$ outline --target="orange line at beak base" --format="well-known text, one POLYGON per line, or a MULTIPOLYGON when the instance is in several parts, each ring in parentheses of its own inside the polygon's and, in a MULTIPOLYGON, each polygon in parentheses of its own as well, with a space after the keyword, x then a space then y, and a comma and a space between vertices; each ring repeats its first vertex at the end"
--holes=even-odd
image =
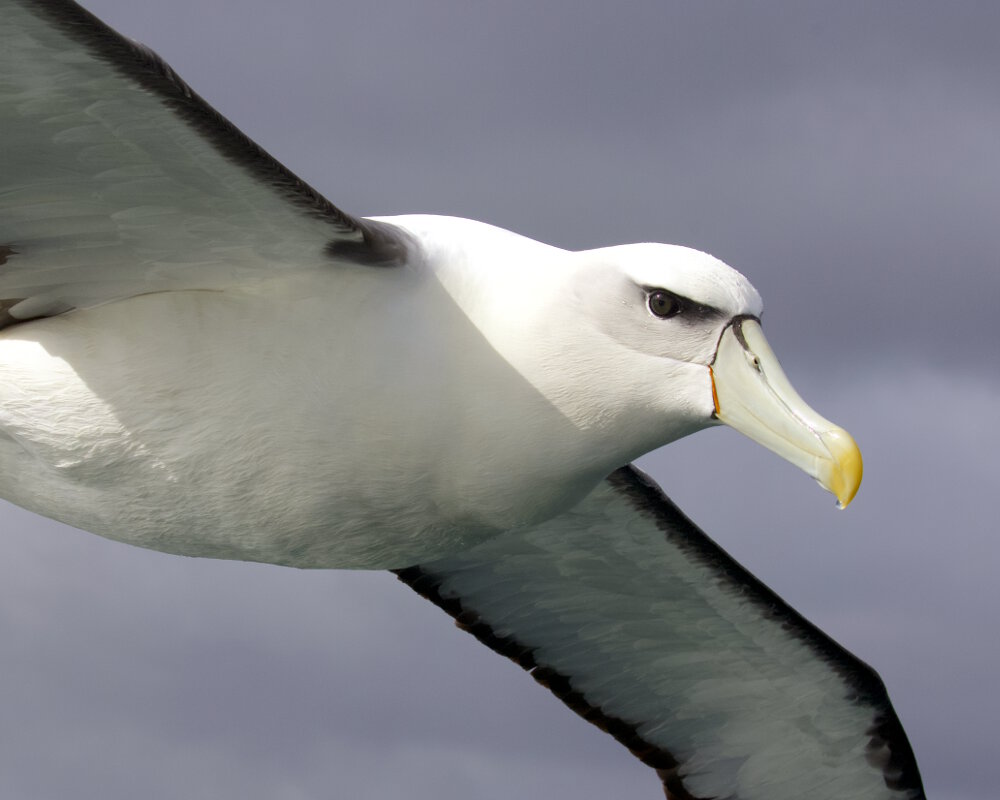
POLYGON ((712 393, 715 415, 718 416, 720 409, 718 397, 715 383, 714 372, 711 366, 707 367, 709 369, 712 393))

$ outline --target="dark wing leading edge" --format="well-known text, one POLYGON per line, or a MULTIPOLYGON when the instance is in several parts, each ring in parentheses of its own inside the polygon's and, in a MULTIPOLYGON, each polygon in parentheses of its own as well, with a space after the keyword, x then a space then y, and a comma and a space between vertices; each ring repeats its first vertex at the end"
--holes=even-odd
POLYGON ((0 326, 152 291, 194 288, 218 288, 272 276, 283 268, 320 269, 335 260, 381 265, 401 262, 407 244, 395 227, 346 215, 281 165, 200 98, 155 53, 121 36, 70 0, 0 0, 0 326))
POLYGON ((579 714, 610 733, 659 774, 668 799, 721 798, 745 800, 911 800, 925 797, 913 753, 877 674, 795 612, 702 533, 646 477, 631 467, 618 470, 572 511, 531 530, 505 534, 458 556, 397 571, 399 578, 453 616, 459 625, 496 651, 513 659, 579 714))

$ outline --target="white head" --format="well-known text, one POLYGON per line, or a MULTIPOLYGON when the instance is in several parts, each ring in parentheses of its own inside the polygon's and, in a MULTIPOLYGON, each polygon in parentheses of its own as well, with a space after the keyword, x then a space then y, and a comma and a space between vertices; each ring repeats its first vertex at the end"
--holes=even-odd
POLYGON ((554 263, 534 266, 523 280, 535 294, 527 312, 515 320, 507 313, 504 336, 490 336, 494 343, 504 338, 507 357, 577 428, 606 433, 628 459, 716 422, 710 369, 721 334, 736 316, 759 317, 762 305, 758 293, 743 276, 714 257, 689 248, 660 244, 632 244, 574 253, 554 263))
POLYGON ((744 276, 712 256, 686 247, 658 244, 633 244, 574 253, 547 250, 542 258, 496 265, 489 272, 505 279, 491 284, 489 303, 477 307, 477 324, 493 345, 580 433, 586 447, 617 466, 666 443, 719 422, 727 423, 806 470, 845 504, 853 497, 861 478, 861 456, 849 435, 811 410, 792 389, 760 330, 761 297, 744 276))
MULTIPOLYGON (((481 223, 447 218, 420 218, 413 228, 429 246, 429 261, 448 294, 497 354, 530 385, 535 401, 507 404, 504 415, 517 417, 516 431, 506 427, 498 447, 516 455, 541 443, 555 450, 550 461, 575 461, 583 472, 601 475, 653 449, 713 424, 727 423, 802 468, 847 505, 861 481, 861 454, 849 435, 811 410, 788 383, 760 328, 761 297, 745 277, 716 258, 691 248, 653 243, 625 245, 579 252, 565 252, 481 223)), ((472 399, 471 413, 489 417, 472 399)))

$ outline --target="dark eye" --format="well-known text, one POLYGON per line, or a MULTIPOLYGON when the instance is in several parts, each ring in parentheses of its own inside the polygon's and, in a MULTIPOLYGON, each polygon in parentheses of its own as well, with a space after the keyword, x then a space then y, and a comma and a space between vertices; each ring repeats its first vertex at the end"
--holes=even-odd
POLYGON ((657 290, 650 293, 648 299, 648 307, 652 314, 662 319, 666 319, 674 316, 681 312, 681 305, 678 299, 673 295, 665 291, 657 290))

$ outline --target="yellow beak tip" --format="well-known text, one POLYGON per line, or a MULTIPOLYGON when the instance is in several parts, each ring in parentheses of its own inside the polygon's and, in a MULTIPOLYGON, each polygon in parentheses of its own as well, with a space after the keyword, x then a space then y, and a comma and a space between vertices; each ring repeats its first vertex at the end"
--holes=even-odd
POLYGON ((844 509, 849 505, 856 495, 861 483, 863 474, 863 460, 859 449, 853 438, 844 430, 839 429, 826 433, 823 438, 836 464, 827 487, 838 499, 838 508, 844 509))

